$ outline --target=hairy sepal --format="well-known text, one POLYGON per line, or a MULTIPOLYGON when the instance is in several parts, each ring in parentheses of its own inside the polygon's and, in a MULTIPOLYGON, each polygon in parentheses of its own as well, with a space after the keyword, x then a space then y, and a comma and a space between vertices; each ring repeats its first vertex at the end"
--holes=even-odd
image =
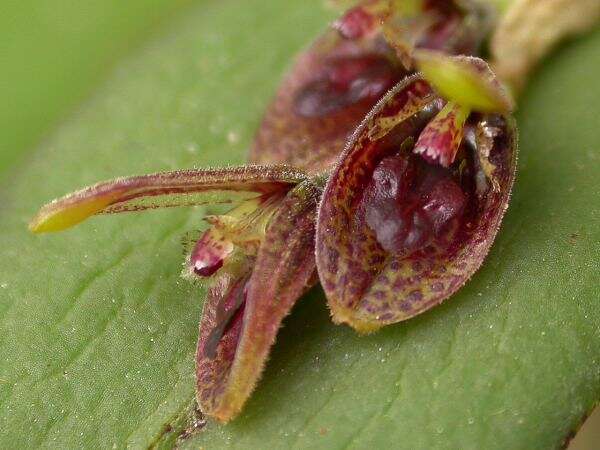
POLYGON ((71 227, 94 215, 138 211, 157 208, 199 205, 209 203, 234 203, 287 190, 307 178, 302 171, 285 166, 266 166, 251 165, 247 166, 217 169, 202 169, 184 170, 121 178, 99 183, 67 195, 44 206, 28 226, 33 233, 60 231, 71 227))
POLYGON ((418 135, 438 110, 427 108, 397 124, 386 134, 369 132, 373 127, 392 111, 402 114, 402 108, 396 105, 406 103, 407 93, 419 85, 427 86, 421 78, 413 77, 392 90, 374 109, 355 133, 328 181, 320 204, 317 228, 316 256, 319 275, 335 322, 348 324, 360 332, 372 332, 385 325, 408 319, 433 307, 457 291, 481 265, 494 239, 508 202, 516 163, 516 135, 512 120, 499 116, 497 121, 502 127, 503 137, 496 140, 489 159, 495 166, 494 177, 500 187, 498 191, 489 189, 473 210, 470 228, 464 228, 457 234, 448 234, 445 244, 406 255, 393 255, 384 250, 365 221, 361 205, 362 194, 372 177, 374 170, 382 159, 400 150, 414 136, 418 135))
POLYGON ((200 336, 196 358, 197 364, 197 398, 203 412, 223 422, 233 419, 240 411, 253 390, 260 377, 282 320, 305 291, 315 283, 314 243, 316 206, 320 192, 312 183, 307 181, 299 185, 288 194, 270 220, 265 236, 249 275, 243 273, 237 280, 229 283, 230 288, 221 289, 224 298, 220 299, 214 294, 207 299, 200 327, 200 336), (213 354, 209 340, 214 334, 214 329, 223 326, 215 320, 217 305, 223 301, 231 303, 226 297, 231 294, 240 295, 240 282, 244 282, 244 297, 242 317, 234 318, 234 322, 223 335, 213 354))

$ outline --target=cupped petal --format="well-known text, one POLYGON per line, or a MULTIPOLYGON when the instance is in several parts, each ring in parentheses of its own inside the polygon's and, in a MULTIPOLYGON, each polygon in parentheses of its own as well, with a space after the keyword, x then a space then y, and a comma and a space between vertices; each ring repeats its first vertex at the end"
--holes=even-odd
POLYGON ((75 225, 93 215, 134 211, 156 208, 199 205, 209 203, 232 203, 287 190, 307 178, 303 171, 284 166, 266 166, 251 165, 231 168, 184 170, 123 178, 102 182, 67 195, 44 206, 29 225, 30 230, 36 233, 60 231, 75 225))
POLYGON ((494 179, 500 189, 488 189, 480 195, 474 181, 482 175, 481 165, 473 161, 476 157, 469 147, 471 140, 465 140, 456 162, 448 169, 412 153, 415 140, 443 103, 439 99, 433 100, 419 112, 397 124, 385 135, 370 132, 375 124, 392 111, 402 111, 401 106, 415 87, 425 83, 421 78, 413 77, 390 92, 374 109, 355 133, 328 181, 321 201, 317 226, 316 257, 319 275, 335 322, 348 324, 361 332, 371 332, 385 325, 410 318, 436 305, 457 291, 481 265, 494 239, 508 202, 516 163, 516 135, 512 120, 498 114, 482 118, 476 115, 468 119, 497 129, 488 158, 494 166, 494 179))
POLYGON ((308 181, 299 185, 288 194, 272 217, 250 274, 243 274, 220 291, 224 293, 220 300, 215 294, 207 299, 200 327, 200 336, 196 358, 197 368, 197 397, 199 405, 204 413, 225 423, 237 415, 258 382, 282 321, 302 294, 315 283, 314 243, 316 206, 320 192, 315 185, 308 181), (225 312, 219 314, 219 308, 225 312))

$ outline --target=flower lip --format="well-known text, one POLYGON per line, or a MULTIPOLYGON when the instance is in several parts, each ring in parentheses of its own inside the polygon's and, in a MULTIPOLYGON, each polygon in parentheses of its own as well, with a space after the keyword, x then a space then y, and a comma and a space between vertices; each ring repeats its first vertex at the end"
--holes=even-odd
POLYGON ((223 259, 220 259, 211 264, 207 264, 205 261, 196 261, 193 265, 193 269, 195 274, 201 277, 210 277, 223 266, 223 259))
POLYGON ((454 180, 450 171, 439 167, 430 167, 418 156, 410 153, 386 157, 377 165, 361 199, 358 214, 364 213, 366 225, 373 232, 378 243, 385 251, 397 255, 403 254, 408 255, 426 247, 445 231, 453 222, 460 221, 466 200, 462 187, 454 180))
POLYGON ((200 277, 209 277, 216 273, 224 264, 225 260, 231 255, 234 250, 234 246, 232 242, 228 240, 217 230, 213 227, 203 233, 201 237, 195 244, 189 256, 188 266, 190 271, 200 277))

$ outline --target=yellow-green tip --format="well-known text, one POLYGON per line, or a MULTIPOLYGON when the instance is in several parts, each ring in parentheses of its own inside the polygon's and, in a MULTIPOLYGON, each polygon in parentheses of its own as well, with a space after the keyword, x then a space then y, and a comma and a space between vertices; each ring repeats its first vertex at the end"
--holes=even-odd
POLYGON ((414 56, 417 66, 427 81, 431 83, 441 96, 457 103, 472 110, 487 113, 507 113, 513 110, 514 104, 511 96, 492 71, 487 63, 479 58, 463 56, 451 56, 438 51, 424 50, 416 50, 414 56))
POLYGON ((29 225, 29 230, 34 233, 56 232, 61 231, 76 225, 91 216, 100 212, 113 202, 113 198, 108 196, 98 197, 77 198, 69 197, 55 201, 42 207, 39 212, 29 225))

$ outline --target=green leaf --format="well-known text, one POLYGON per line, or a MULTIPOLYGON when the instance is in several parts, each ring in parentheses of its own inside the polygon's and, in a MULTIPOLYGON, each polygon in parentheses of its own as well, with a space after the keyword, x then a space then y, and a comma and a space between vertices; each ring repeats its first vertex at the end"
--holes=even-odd
MULTIPOLYGON (((194 383, 193 355, 204 291, 181 280, 180 235, 201 226, 200 217, 208 208, 174 210, 96 218, 60 235, 34 236, 27 232, 27 223, 43 202, 95 181, 128 174, 242 162, 262 112, 292 56, 329 21, 318 1, 233 0, 226 2, 206 2, 117 68, 105 85, 25 161, 4 171, 0 183, 0 249, 0 448, 91 448, 173 446, 178 433, 190 425, 194 383)), ((287 319, 261 383, 240 418, 225 427, 212 423, 180 444, 186 448, 315 448, 540 449, 559 448, 600 397, 600 318, 597 262, 600 258, 598 212, 600 130, 597 125, 600 31, 558 50, 537 75, 520 103, 521 157, 513 199, 500 234, 484 267, 454 298, 430 312, 367 337, 331 323, 319 288, 303 299, 287 319)))
POLYGON ((54 0, 50 3, 38 0, 3 1, 0 17, 0 33, 3 42, 0 60, 3 81, 0 85, 0 122, 2 126, 0 137, 0 173, 17 160, 22 150, 39 141, 40 135, 53 125, 101 80, 113 66, 116 59, 141 41, 156 24, 165 22, 184 5, 189 5, 192 0, 111 0, 76 2, 69 0, 54 0))

